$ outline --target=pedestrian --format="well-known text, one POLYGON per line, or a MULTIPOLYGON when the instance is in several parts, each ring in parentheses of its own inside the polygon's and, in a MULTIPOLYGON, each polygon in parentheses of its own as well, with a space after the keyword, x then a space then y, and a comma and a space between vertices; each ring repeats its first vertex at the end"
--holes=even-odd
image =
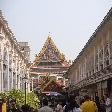
POLYGON ((81 110, 79 106, 75 100, 74 100, 70 102, 70 112, 80 112, 81 110))
POLYGON ((70 103, 68 99, 66 102, 66 99, 63 107, 63 111, 66 112, 68 112, 70 109, 70 103))
POLYGON ((105 102, 106 108, 106 112, 111 112, 111 101, 108 95, 109 94, 105 94, 105 102))
POLYGON ((75 100, 74 105, 73 112, 81 112, 81 110, 79 106, 75 100))
POLYGON ((95 102, 98 109, 98 112, 103 112, 101 111, 100 110, 100 101, 98 96, 95 97, 95 102))
POLYGON ((39 112, 53 112, 53 109, 48 106, 48 100, 47 99, 43 99, 43 108, 42 106, 39 110, 39 112))
POLYGON ((93 101, 91 101, 90 97, 87 95, 86 94, 84 98, 85 102, 83 104, 82 102, 81 108, 81 112, 98 112, 98 109, 95 102, 93 101))
POLYGON ((60 102, 59 100, 56 108, 56 112, 63 112, 63 108, 61 100, 60 102))
POLYGON ((3 101, 0 97, 0 112, 2 112, 2 107, 3 101))
POLYGON ((84 104, 84 99, 80 99, 80 104, 81 106, 83 102, 84 104))
POLYGON ((105 102, 104 99, 101 99, 100 102, 100 112, 106 112, 105 102))
POLYGON ((7 112, 7 107, 6 98, 3 98, 2 101, 3 101, 2 108, 2 112, 7 112))
POLYGON ((36 110, 32 107, 30 107, 30 112, 34 112, 36 110))
POLYGON ((11 107, 9 112, 23 112, 21 110, 17 108, 16 101, 14 98, 12 101, 11 99, 10 105, 11 103, 11 107))
POLYGON ((30 106, 27 104, 23 105, 22 106, 21 108, 22 112, 31 112, 30 106))

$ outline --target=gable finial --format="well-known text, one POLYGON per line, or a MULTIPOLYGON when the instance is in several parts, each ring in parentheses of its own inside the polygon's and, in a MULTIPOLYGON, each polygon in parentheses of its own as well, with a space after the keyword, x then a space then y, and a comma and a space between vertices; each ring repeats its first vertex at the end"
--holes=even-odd
POLYGON ((51 38, 51 32, 49 32, 48 35, 49 38, 51 38))

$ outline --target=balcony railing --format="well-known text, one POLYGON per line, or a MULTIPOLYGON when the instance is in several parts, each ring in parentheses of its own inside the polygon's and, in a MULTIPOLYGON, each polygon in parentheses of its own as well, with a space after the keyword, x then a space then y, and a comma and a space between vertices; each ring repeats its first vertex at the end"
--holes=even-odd
POLYGON ((90 75, 90 76, 85 78, 76 84, 75 83, 75 87, 81 88, 89 85, 94 84, 101 81, 105 80, 111 77, 112 77, 112 65, 110 65, 101 70, 97 72, 92 75, 90 75))

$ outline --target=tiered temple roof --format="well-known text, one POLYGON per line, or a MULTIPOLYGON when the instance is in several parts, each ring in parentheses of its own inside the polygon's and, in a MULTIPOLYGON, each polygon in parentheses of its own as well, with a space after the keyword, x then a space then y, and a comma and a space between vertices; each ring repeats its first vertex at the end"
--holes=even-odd
MULTIPOLYGON (((56 80, 54 81, 49 82, 49 80, 45 85, 51 86, 52 85, 57 86, 58 90, 60 88, 57 83, 58 82, 62 83, 60 82, 63 80, 63 76, 64 74, 68 69, 70 65, 65 58, 64 54, 62 53, 60 53, 60 52, 57 48, 50 36, 49 35, 43 47, 42 48, 42 49, 39 54, 37 54, 33 63, 31 67, 30 66, 30 71, 31 77, 35 77, 34 83, 38 86, 38 85, 43 84, 41 83, 46 81, 44 80, 47 75, 49 75, 51 78, 52 76, 51 81, 54 76, 56 80), (59 78, 60 80, 60 81, 58 80, 59 78), (61 80, 60 78, 61 76, 61 80)), ((48 87, 43 87, 46 88, 42 90, 47 90, 45 89, 50 87, 48 87)))
POLYGON ((69 64, 65 58, 64 54, 62 53, 60 53, 60 52, 57 48, 50 36, 49 35, 42 49, 38 55, 36 55, 36 57, 34 61, 32 66, 31 67, 35 73, 36 72, 46 72, 52 69, 53 70, 55 71, 56 69, 56 71, 62 69, 60 70, 64 70, 64 69, 69 67, 69 64), (38 71, 37 70, 38 68, 38 71))

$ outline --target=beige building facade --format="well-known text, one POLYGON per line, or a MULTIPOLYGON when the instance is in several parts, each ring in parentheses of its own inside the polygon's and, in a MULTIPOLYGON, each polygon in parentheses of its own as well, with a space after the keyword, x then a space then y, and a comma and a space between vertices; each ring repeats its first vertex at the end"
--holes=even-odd
POLYGON ((74 61, 70 68, 69 69, 66 74, 66 77, 67 75, 69 80, 70 90, 71 90, 75 92, 78 91, 80 96, 81 95, 87 93, 91 95, 91 97, 93 97, 97 94, 101 97, 105 94, 107 94, 107 92, 110 96, 112 92, 112 71, 112 9, 110 9, 110 10, 101 23, 90 38, 82 50, 74 61))
MULTIPOLYGON (((7 22, 4 18, 1 11, 0 12, 0 92, 8 91, 12 89, 17 89, 24 90, 25 88, 24 82, 24 78, 26 78, 25 75, 26 75, 28 80, 29 80, 29 76, 28 61, 22 46, 18 43, 14 35, 10 29, 7 22)), ((27 89, 29 92, 29 81, 27 81, 27 89)))

